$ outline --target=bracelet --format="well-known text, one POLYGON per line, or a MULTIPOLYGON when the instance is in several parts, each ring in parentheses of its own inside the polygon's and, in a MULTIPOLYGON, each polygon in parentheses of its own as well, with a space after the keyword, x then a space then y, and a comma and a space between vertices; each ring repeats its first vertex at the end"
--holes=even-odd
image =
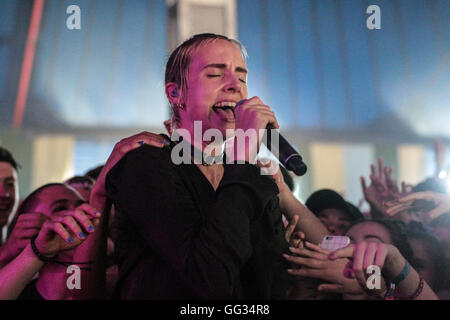
POLYGON ((47 257, 43 255, 42 254, 37 248, 35 242, 35 238, 36 240, 37 236, 33 236, 35 237, 31 238, 30 242, 32 250, 34 253, 38 258, 40 260, 44 262, 53 262, 53 259, 58 255, 55 255, 51 257, 47 257))
POLYGON ((411 267, 407 260, 405 260, 405 265, 400 274, 395 277, 391 282, 392 283, 396 285, 397 285, 400 283, 406 278, 409 273, 411 267))
MULTIPOLYGON (((51 257, 47 257, 43 255, 42 254, 37 248, 35 242, 35 240, 37 236, 36 236, 32 238, 31 238, 30 242, 32 250, 34 253, 38 258, 40 260, 47 263, 54 263, 62 265, 67 267, 71 265, 79 265, 77 264, 88 265, 93 264, 93 261, 81 262, 69 262, 59 261, 53 260, 56 258, 57 254, 51 257)), ((89 267, 80 267, 81 270, 91 270, 91 268, 89 267)))
POLYGON ((405 297, 402 297, 398 295, 397 296, 398 299, 407 300, 412 300, 416 298, 420 295, 423 290, 424 284, 424 280, 421 276, 419 282, 417 289, 416 287, 416 289, 414 293, 409 296, 405 297))

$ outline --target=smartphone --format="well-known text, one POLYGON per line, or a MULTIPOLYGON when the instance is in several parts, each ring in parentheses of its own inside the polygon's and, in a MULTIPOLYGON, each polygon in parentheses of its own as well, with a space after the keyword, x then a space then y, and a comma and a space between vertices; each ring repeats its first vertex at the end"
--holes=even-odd
POLYGON ((328 236, 324 236, 320 244, 320 247, 327 250, 334 251, 341 248, 345 247, 350 244, 350 238, 346 236, 338 236, 326 235, 328 236))

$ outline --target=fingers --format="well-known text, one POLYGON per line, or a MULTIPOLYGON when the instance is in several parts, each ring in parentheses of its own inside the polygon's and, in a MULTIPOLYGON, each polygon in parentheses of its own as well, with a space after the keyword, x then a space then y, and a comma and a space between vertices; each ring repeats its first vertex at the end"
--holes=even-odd
POLYGON ((337 250, 329 254, 328 258, 332 260, 335 260, 339 258, 349 258, 353 257, 355 246, 354 244, 351 244, 343 248, 337 250))
POLYGON ((18 218, 15 227, 19 226, 23 228, 41 228, 41 227, 46 220, 48 220, 48 217, 41 213, 26 213, 18 216, 18 218))
POLYGON ((407 210, 411 210, 413 208, 412 203, 408 203, 402 204, 393 205, 394 202, 386 202, 385 204, 387 208, 385 211, 387 215, 392 216, 394 216, 399 213, 407 210))
POLYGON ((378 244, 374 264, 380 267, 381 268, 383 267, 387 256, 388 251, 386 246, 382 244, 378 244))
POLYGON ((36 244, 38 247, 39 251, 45 254, 44 249, 40 249, 46 247, 46 243, 52 239, 55 232, 60 237, 67 243, 72 243, 73 241, 69 233, 63 226, 61 223, 54 221, 47 221, 43 226, 36 240, 36 244))
POLYGON ((140 133, 127 138, 123 139, 116 144, 112 153, 117 152, 122 155, 129 151, 139 147, 143 145, 143 144, 147 144, 156 147, 162 147, 170 142, 160 135, 144 131, 140 133))
POLYGON ((294 231, 298 221, 298 215, 294 215, 294 216, 289 223, 288 227, 286 228, 285 237, 286 242, 289 243, 291 242, 291 237, 294 231))
POLYGON ((313 258, 318 260, 322 260, 324 261, 328 260, 328 255, 310 250, 309 249, 301 248, 289 247, 289 249, 292 253, 297 255, 298 256, 306 257, 309 258, 313 258))
POLYGON ((340 284, 320 284, 317 288, 317 290, 321 292, 334 293, 345 293, 344 290, 344 286, 340 284))
POLYGON ((283 254, 283 257, 290 262, 297 265, 302 266, 303 266, 315 269, 319 269, 323 267, 323 261, 314 259, 298 257, 285 254, 283 254))
POLYGON ((377 248, 378 244, 374 242, 369 242, 367 245, 364 256, 363 269, 363 270, 367 270, 367 268, 371 265, 373 265, 375 261, 375 257, 377 250, 377 248))
POLYGON ((91 220, 98 218, 98 212, 92 207, 86 204, 83 204, 74 210, 61 212, 53 216, 53 220, 62 224, 70 230, 74 234, 80 239, 84 239, 86 237, 86 233, 91 233, 95 230, 93 221, 91 220))
POLYGON ((317 269, 312 269, 304 268, 302 269, 288 269, 287 272, 292 275, 294 276, 303 277, 313 278, 317 278, 321 279, 323 276, 323 270, 317 269))
POLYGON ((85 236, 80 226, 75 220, 72 216, 68 215, 64 216, 56 217, 52 220, 59 223, 69 230, 79 239, 81 239, 85 238, 85 236))
POLYGON ((270 123, 277 129, 279 129, 279 125, 274 113, 271 111, 270 107, 264 104, 259 97, 255 96, 247 100, 237 109, 236 108, 237 113, 246 113, 247 111, 258 112, 257 116, 265 122, 260 129, 265 129, 268 123, 270 123))
POLYGON ((314 244, 307 241, 305 241, 305 247, 309 249, 315 251, 319 253, 321 253, 327 256, 329 255, 331 251, 324 249, 319 246, 314 244))
POLYGON ((95 208, 87 203, 84 203, 76 208, 79 210, 81 210, 85 212, 89 217, 90 218, 99 218, 101 215, 101 213, 95 208))
POLYGON ((426 191, 424 192, 418 192, 412 193, 403 197, 402 197, 397 200, 399 203, 403 203, 410 202, 417 200, 434 201, 438 198, 437 197, 433 192, 426 191))
POLYGON ((366 184, 365 179, 362 175, 360 178, 361 184, 362 189, 364 194, 366 194, 367 187, 366 184))
POLYGON ((355 245, 355 250, 353 256, 353 271, 358 281, 363 282, 365 278, 363 266, 365 253, 367 245, 367 243, 365 242, 360 242, 355 245))
POLYGON ((21 231, 19 237, 18 235, 18 239, 30 239, 35 236, 35 235, 39 233, 40 229, 41 228, 29 228, 31 229, 26 229, 21 231))
POLYGON ((382 158, 378 158, 378 177, 381 181, 383 178, 383 160, 382 158))

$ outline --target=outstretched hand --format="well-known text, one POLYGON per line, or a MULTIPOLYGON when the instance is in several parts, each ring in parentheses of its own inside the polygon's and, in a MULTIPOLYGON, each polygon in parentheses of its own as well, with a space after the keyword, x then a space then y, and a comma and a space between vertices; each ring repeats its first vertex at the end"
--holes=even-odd
POLYGON ((361 289, 356 281, 347 279, 344 275, 344 269, 349 261, 347 258, 343 258, 332 261, 328 257, 331 252, 309 242, 305 242, 305 246, 302 248, 289 248, 293 255, 284 255, 285 259, 292 263, 297 269, 288 270, 288 272, 294 276, 304 278, 314 278, 322 280, 326 282, 319 285, 317 290, 321 292, 340 293, 350 294, 354 295, 363 293, 361 289))
POLYGON ((92 190, 89 203, 93 206, 103 211, 106 199, 106 193, 105 182, 107 174, 126 153, 132 150, 140 147, 145 144, 161 148, 170 143, 170 142, 160 135, 148 132, 142 132, 140 133, 123 139, 117 143, 103 168, 92 190))
POLYGON ((370 289, 367 284, 368 277, 371 275, 367 273, 368 268, 373 265, 377 266, 382 270, 384 275, 391 275, 390 280, 400 273, 402 267, 402 257, 397 248, 389 244, 373 242, 368 242, 364 241, 356 244, 351 244, 344 248, 334 251, 329 255, 329 259, 333 261, 337 259, 348 258, 349 260, 344 269, 344 277, 351 279, 356 279, 361 288, 366 292, 372 295, 374 294, 379 294, 385 290, 382 286, 378 289, 370 289))
POLYGON ((385 203, 388 201, 395 200, 407 193, 407 185, 403 182, 400 190, 399 191, 397 183, 392 177, 392 167, 384 167, 382 158, 378 158, 378 170, 376 170, 375 166, 371 164, 371 171, 370 178, 371 184, 367 188, 366 182, 364 177, 361 177, 361 185, 365 200, 370 204, 372 217, 379 217, 386 216, 386 212, 385 203))
POLYGON ((413 210, 420 213, 425 221, 430 221, 435 219, 450 211, 450 197, 448 194, 444 194, 428 191, 422 192, 413 193, 398 199, 397 201, 391 201, 386 203, 387 208, 386 213, 391 216, 395 215, 400 212, 409 210, 413 210))

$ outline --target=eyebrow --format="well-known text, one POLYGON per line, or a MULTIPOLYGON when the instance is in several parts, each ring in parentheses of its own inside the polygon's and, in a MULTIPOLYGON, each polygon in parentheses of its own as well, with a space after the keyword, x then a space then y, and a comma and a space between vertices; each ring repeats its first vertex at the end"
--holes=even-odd
POLYGON ((371 235, 369 234, 365 236, 364 239, 371 238, 375 238, 379 240, 383 243, 384 243, 384 239, 383 241, 379 236, 375 235, 371 235))
POLYGON ((3 179, 5 180, 4 181, 6 182, 10 181, 14 182, 15 180, 15 178, 13 177, 7 177, 3 179))
POLYGON ((55 207, 57 205, 61 204, 65 204, 69 201, 66 199, 60 199, 55 201, 51 204, 51 208, 55 207))
MULTIPOLYGON (((202 70, 207 68, 211 68, 226 69, 226 64, 214 63, 213 64, 209 64, 204 67, 203 68, 202 70)), ((248 74, 248 70, 242 67, 236 67, 235 70, 237 72, 248 74)))

